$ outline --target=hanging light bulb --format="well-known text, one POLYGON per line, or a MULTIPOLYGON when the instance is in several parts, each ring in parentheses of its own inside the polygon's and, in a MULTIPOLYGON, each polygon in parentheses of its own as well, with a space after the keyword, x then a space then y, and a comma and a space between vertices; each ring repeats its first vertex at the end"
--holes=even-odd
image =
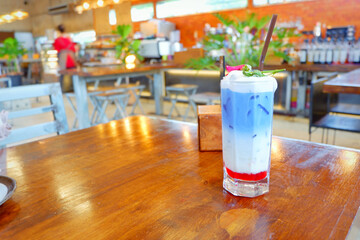
POLYGON ((9 22, 13 21, 14 19, 15 18, 11 15, 9 14, 5 14, 7 15, 4 15, 1 17, 4 21, 9 22))
POLYGON ((28 13, 24 11, 18 10, 19 11, 15 11, 11 13, 11 17, 12 16, 15 18, 20 20, 25 18, 28 17, 29 14, 28 13))
POLYGON ((113 1, 115 4, 120 2, 120 0, 113 0, 113 1))
POLYGON ((82 14, 84 10, 83 6, 81 5, 77 5, 79 6, 76 6, 74 10, 75 10, 75 12, 79 13, 77 14, 82 14))
POLYGON ((90 4, 88 2, 84 2, 83 4, 83 8, 84 10, 88 10, 90 8, 90 4))
POLYGON ((128 55, 125 59, 126 64, 134 64, 136 60, 136 56, 132 54, 130 55, 128 55))
POLYGON ((102 0, 98 0, 97 3, 98 6, 101 7, 104 5, 104 1, 102 0))

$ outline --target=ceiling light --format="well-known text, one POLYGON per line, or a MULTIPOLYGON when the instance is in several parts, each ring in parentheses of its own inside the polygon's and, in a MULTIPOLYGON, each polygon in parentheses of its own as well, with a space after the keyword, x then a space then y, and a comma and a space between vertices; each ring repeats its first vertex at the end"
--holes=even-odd
POLYGON ((121 1, 119 0, 113 0, 114 3, 119 3, 121 1))
POLYGON ((10 22, 15 19, 14 18, 12 15, 8 14, 4 15, 1 17, 1 18, 7 22, 10 22))
POLYGON ((97 3, 98 6, 101 7, 104 5, 104 1, 102 0, 98 0, 97 3))
POLYGON ((79 13, 77 14, 82 14, 84 9, 82 5, 79 5, 75 7, 75 12, 79 13))
POLYGON ((86 10, 90 8, 90 4, 88 2, 84 2, 83 4, 83 8, 86 10))
POLYGON ((11 13, 11 17, 12 16, 17 19, 23 19, 27 17, 28 17, 29 14, 26 12, 19 10, 17 11, 15 11, 11 13))

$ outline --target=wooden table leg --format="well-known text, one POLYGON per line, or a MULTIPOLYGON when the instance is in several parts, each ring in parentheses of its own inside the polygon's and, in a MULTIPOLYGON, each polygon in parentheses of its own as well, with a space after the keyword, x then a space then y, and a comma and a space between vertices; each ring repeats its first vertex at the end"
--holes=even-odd
POLYGON ((74 90, 76 97, 76 102, 79 126, 79 129, 82 129, 90 127, 90 123, 87 98, 86 80, 84 79, 80 79, 79 76, 75 75, 73 77, 73 84, 74 90))
POLYGON ((154 87, 154 91, 155 107, 155 111, 157 115, 162 115, 163 113, 163 92, 165 79, 164 81, 164 75, 162 71, 158 72, 160 73, 155 73, 154 76, 154 82, 153 80, 154 87))

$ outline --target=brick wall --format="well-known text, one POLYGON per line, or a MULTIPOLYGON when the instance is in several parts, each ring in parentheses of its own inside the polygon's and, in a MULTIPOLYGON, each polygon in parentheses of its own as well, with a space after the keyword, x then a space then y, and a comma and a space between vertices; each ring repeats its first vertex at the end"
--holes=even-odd
MULTIPOLYGON (((258 7, 253 7, 250 0, 247 9, 240 9, 228 11, 222 11, 222 13, 236 16, 243 20, 246 16, 246 12, 254 12, 261 16, 274 14, 274 13, 278 14, 278 21, 291 21, 296 20, 297 17, 300 17, 304 26, 304 30, 312 30, 316 22, 319 21, 333 27, 339 26, 354 25, 356 26, 356 37, 360 37, 360 0, 311 0, 307 1, 258 7)), ((185 47, 192 47, 195 43, 194 32, 197 31, 199 37, 202 37, 205 23, 208 23, 215 27, 219 21, 210 13, 201 14, 191 15, 180 17, 175 17, 164 19, 176 24, 176 28, 181 31, 181 41, 185 47)), ((148 2, 156 2, 156 0, 142 0, 138 1, 134 1, 133 4, 148 2)), ((139 31, 140 27, 140 23, 134 23, 134 30, 139 31)))

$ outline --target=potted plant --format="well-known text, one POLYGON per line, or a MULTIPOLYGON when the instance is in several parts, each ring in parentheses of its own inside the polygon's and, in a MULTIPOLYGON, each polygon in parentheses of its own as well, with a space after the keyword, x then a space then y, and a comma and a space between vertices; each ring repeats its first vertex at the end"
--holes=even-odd
MULTIPOLYGON (((186 65, 187 68, 192 68, 196 70, 219 68, 215 65, 216 59, 219 55, 224 55, 227 63, 232 66, 248 64, 254 67, 258 66, 259 60, 264 43, 264 39, 267 32, 267 28, 266 26, 270 19, 269 15, 258 19, 257 14, 251 13, 253 14, 248 14, 246 20, 242 21, 236 18, 234 19, 221 14, 214 14, 218 19, 226 28, 226 32, 221 34, 214 34, 210 32, 205 35, 202 42, 203 47, 207 54, 203 58, 197 59, 191 59, 186 65)), ((290 62, 291 58, 284 50, 294 47, 293 45, 284 40, 291 37, 295 37, 299 36, 294 29, 274 28, 273 38, 269 46, 269 54, 265 60, 267 63, 267 59, 271 59, 271 63, 274 63, 274 57, 278 64, 284 61, 290 62)))
POLYGON ((127 56, 131 55, 135 55, 138 60, 143 60, 143 58, 139 53, 141 41, 139 40, 134 40, 130 38, 130 34, 132 29, 131 25, 118 25, 116 29, 113 33, 117 34, 118 36, 117 40, 115 42, 116 58, 120 59, 124 64, 127 56))
POLYGON ((23 56, 26 52, 26 51, 18 41, 17 39, 13 38, 9 38, 5 39, 3 43, 3 46, 0 46, 0 57, 5 57, 7 60, 7 65, 8 71, 7 75, 11 78, 12 82, 12 86, 17 86, 21 85, 21 77, 22 75, 19 62, 19 57, 23 56))

